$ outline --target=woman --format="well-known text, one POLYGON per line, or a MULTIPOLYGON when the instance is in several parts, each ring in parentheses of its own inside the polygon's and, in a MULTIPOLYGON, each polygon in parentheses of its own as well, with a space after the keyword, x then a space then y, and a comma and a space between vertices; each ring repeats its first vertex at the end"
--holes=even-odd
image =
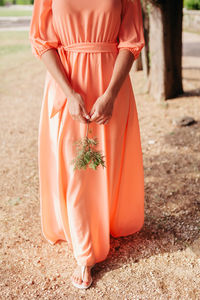
POLYGON ((143 29, 140 0, 35 0, 29 35, 33 54, 43 62, 47 68, 39 126, 38 147, 41 216, 42 232, 47 241, 54 245, 58 240, 67 241, 71 246, 78 265, 71 278, 74 285, 80 288, 88 288, 92 282, 90 270, 93 265, 106 259, 110 248, 110 234, 114 237, 124 236, 135 233, 142 228, 144 220, 144 183, 142 153, 139 126, 136 106, 130 79, 128 74, 134 60, 138 58, 140 52, 144 45, 143 29), (97 137, 99 142, 98 147, 104 153, 106 169, 100 166, 95 170, 90 169, 74 171, 71 162, 75 155, 74 141, 81 139, 85 136, 88 122, 93 136, 97 137))

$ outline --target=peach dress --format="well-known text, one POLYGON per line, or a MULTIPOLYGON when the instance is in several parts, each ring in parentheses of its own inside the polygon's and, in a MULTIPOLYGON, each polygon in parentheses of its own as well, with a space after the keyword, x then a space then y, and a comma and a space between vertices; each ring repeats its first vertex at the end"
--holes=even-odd
MULTIPOLYGON (((59 240, 67 241, 71 245, 77 263, 81 265, 89 265, 105 260, 109 252, 110 246, 110 234, 114 237, 127 236, 140 230, 144 222, 144 185, 143 162, 138 118, 135 100, 129 75, 126 78, 115 101, 112 117, 106 125, 91 122, 88 128, 92 130, 91 136, 97 136, 99 143, 97 147, 105 157, 105 169, 100 165, 96 170, 90 169, 74 171, 71 161, 75 156, 75 150, 74 141, 83 138, 86 134, 87 124, 73 120, 68 110, 67 99, 56 81, 47 70, 45 80, 39 125, 38 144, 39 177, 40 187, 40 212, 43 235, 48 242, 54 244, 59 240)), ((136 59, 144 45, 143 27, 140 0, 35 0, 29 35, 33 55, 40 59, 42 54, 49 49, 56 48, 66 71, 66 75, 75 91, 81 94, 84 100, 86 109, 89 113, 98 96, 102 95, 108 86, 118 52, 124 48, 129 49, 136 59)))

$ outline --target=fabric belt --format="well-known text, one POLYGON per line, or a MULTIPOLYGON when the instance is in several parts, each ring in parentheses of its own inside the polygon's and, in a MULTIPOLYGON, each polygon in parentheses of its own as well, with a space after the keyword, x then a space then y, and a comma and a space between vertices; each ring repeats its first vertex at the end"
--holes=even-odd
POLYGON ((70 44, 66 46, 62 45, 61 47, 65 50, 67 51, 78 52, 92 53, 103 52, 118 52, 118 48, 117 47, 118 43, 117 42, 113 43, 109 42, 82 42, 78 43, 70 44))

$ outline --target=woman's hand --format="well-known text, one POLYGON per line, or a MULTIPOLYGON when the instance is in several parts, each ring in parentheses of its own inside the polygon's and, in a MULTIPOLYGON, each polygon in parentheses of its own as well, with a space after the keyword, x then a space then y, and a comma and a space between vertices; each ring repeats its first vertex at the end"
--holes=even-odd
POLYGON ((115 98, 116 96, 114 94, 105 92, 103 95, 98 98, 97 99, 92 108, 89 114, 90 114, 90 120, 91 122, 94 121, 99 124, 107 124, 110 119, 112 116, 113 109, 114 105, 115 98))
POLYGON ((68 97, 68 108, 71 115, 73 119, 74 120, 78 121, 82 123, 87 123, 90 117, 87 112, 86 110, 84 101, 81 95, 80 94, 75 92, 76 91, 72 91, 68 97))
POLYGON ((126 49, 121 48, 119 52, 116 59, 111 79, 107 88, 103 95, 98 98, 94 104, 91 110, 90 115, 90 121, 95 121, 99 124, 104 124, 108 123, 109 119, 111 118, 114 104, 116 98, 126 77, 127 77, 132 65, 134 60, 134 56, 132 52, 127 49, 126 49))

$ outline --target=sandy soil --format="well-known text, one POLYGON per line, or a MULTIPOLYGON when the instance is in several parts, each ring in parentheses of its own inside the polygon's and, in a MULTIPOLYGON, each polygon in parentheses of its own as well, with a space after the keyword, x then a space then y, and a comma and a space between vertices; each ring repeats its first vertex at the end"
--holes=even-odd
MULTIPOLYGON (((1 249, 0 298, 5 299, 111 299, 200 299, 200 217, 200 115, 200 57, 192 52, 193 45, 200 42, 199 35, 184 34, 183 79, 185 94, 176 99, 172 99, 162 103, 157 103, 145 92, 145 80, 143 72, 131 73, 136 99, 140 124, 145 176, 145 225, 139 233, 127 237, 111 238, 110 253, 105 261, 96 265, 92 271, 93 283, 90 289, 81 291, 71 286, 70 277, 76 264, 73 254, 66 243, 62 242, 52 246, 42 236, 40 223, 39 206, 37 151, 37 135, 45 70, 44 66, 31 55, 28 42, 21 39, 19 43, 23 44, 23 51, 4 53, 4 59, 0 69, 1 74, 0 127, 0 157, 1 161, 0 202, 1 233, 0 240, 1 249), (197 123, 187 127, 178 127, 175 123, 176 118, 188 115, 196 119, 197 123)), ((4 44, 14 41, 10 39, 4 44)))

